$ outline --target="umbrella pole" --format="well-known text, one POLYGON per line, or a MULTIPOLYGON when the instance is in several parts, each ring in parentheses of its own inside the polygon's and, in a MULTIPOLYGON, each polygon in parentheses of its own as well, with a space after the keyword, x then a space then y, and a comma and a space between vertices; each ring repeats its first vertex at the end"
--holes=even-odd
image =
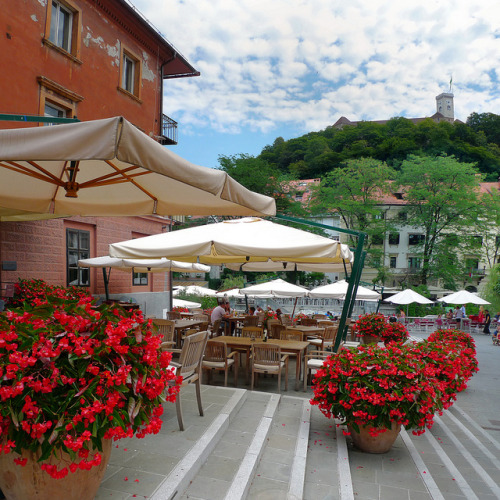
POLYGON ((248 314, 249 312, 248 297, 249 296, 245 294, 245 303, 246 313, 248 314))
MULTIPOLYGON (((105 293, 106 301, 109 301, 109 288, 108 286, 109 282, 109 278, 107 274, 106 273, 106 269, 104 266, 102 269, 103 273, 103 277, 104 283, 105 293)), ((111 272, 111 267, 110 270, 111 272)))
POLYGON ((298 298, 299 297, 295 297, 294 305, 292 314, 291 318, 293 319, 295 312, 297 302, 298 298))

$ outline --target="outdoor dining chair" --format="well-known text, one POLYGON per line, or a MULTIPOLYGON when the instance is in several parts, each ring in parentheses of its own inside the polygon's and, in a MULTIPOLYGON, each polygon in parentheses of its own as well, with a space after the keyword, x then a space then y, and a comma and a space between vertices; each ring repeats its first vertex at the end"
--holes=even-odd
POLYGON ((181 313, 177 311, 168 311, 167 314, 167 319, 172 320, 182 319, 181 318, 181 313))
POLYGON ((335 342, 338 331, 338 326, 330 326, 325 328, 322 334, 317 336, 307 338, 311 345, 314 346, 320 350, 323 351, 328 348, 332 348, 335 342))
POLYGON ((283 325, 279 323, 272 323, 270 326, 270 330, 268 330, 268 338, 271 339, 279 339, 280 337, 280 332, 286 329, 286 326, 283 325))
MULTIPOLYGON (((192 383, 196 383, 196 390, 197 402, 200 416, 204 416, 201 398, 201 369, 203 357, 208 337, 208 331, 195 333, 185 338, 182 348, 181 350, 174 349, 173 352, 179 352, 179 359, 170 363, 169 369, 174 372, 177 377, 182 376, 181 388, 192 383)), ((176 401, 176 409, 179 427, 182 432, 184 429, 181 401, 181 391, 177 394, 176 401)), ((169 381, 170 385, 174 385, 176 381, 169 381)))
POLYGON ((309 318, 303 318, 300 320, 300 324, 304 326, 317 326, 318 321, 317 319, 309 318))
POLYGON ((281 340, 302 341, 303 339, 303 335, 301 331, 286 329, 285 329, 280 332, 279 337, 281 340))
POLYGON ((174 333, 175 335, 175 325, 174 321, 163 319, 157 318, 153 318, 152 322, 154 326, 157 330, 163 337, 161 345, 162 350, 170 350, 175 344, 174 333))
POLYGON ((304 367, 304 389, 303 387, 304 393, 307 389, 307 385, 312 383, 312 377, 317 371, 317 370, 323 366, 324 362, 328 357, 334 355, 329 351, 315 350, 310 352, 305 356, 304 367))
POLYGON ((292 318, 288 315, 285 314, 281 316, 281 324, 285 326, 290 326, 294 323, 293 322, 292 318))
POLYGON ((239 360, 239 355, 238 351, 233 351, 228 354, 228 349, 226 343, 215 340, 209 340, 206 345, 205 352, 202 364, 202 370, 207 372, 208 379, 208 383, 210 383, 211 377, 213 371, 224 371, 225 378, 224 381, 224 387, 227 387, 227 382, 229 370, 233 368, 234 374, 234 381, 235 387, 237 387, 239 360))
POLYGON ((222 320, 218 319, 211 325, 209 325, 209 332, 210 338, 220 335, 221 321, 222 320))
POLYGON ((243 327, 241 332, 241 336, 244 337, 249 337, 254 338, 260 340, 263 338, 263 328, 255 326, 249 326, 247 327, 243 327))
POLYGON ((254 381, 256 374, 267 374, 278 375, 278 393, 281 389, 281 374, 284 367, 285 369, 285 390, 288 390, 288 354, 282 355, 280 346, 278 345, 267 342, 265 343, 257 343, 252 345, 251 391, 254 386, 254 381))

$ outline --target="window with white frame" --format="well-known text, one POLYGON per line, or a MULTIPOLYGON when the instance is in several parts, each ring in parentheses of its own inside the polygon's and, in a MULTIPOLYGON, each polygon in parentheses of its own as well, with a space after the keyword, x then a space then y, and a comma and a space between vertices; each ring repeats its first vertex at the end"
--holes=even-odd
POLYGON ((140 100, 141 66, 140 58, 127 49, 122 47, 121 60, 121 67, 120 84, 119 88, 134 96, 140 100))
POLYGON ((72 52, 72 42, 73 20, 73 12, 60 2, 52 0, 50 31, 49 40, 57 46, 65 50, 70 53, 72 52))
POLYGON ((122 78, 123 88, 132 94, 134 94, 135 72, 135 61, 130 57, 126 54, 124 54, 123 59, 123 71, 122 78))

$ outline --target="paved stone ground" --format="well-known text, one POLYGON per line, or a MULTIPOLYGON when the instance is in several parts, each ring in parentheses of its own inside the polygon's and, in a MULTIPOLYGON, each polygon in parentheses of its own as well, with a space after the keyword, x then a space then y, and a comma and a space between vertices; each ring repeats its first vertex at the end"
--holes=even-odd
MULTIPOLYGON (((273 408, 271 399, 277 390, 277 378, 261 377, 255 392, 249 392, 240 373, 239 389, 203 385, 204 418, 198 416, 193 390, 183 390, 183 403, 186 431, 181 433, 178 429, 174 405, 167 405, 164 425, 160 434, 141 440, 135 439, 118 441, 115 445, 105 478, 96 498, 130 499, 135 498, 172 499, 213 499, 234 498, 265 499, 300 498, 289 493, 294 479, 303 481, 302 499, 311 500, 321 499, 362 500, 459 500, 500 498, 500 402, 499 393, 500 347, 492 346, 491 337, 477 334, 476 339, 480 371, 473 378, 452 409, 439 418, 431 431, 417 437, 402 431, 391 452, 381 455, 371 455, 359 452, 337 432, 335 424, 306 403, 312 391, 294 391, 294 364, 290 368, 291 375, 288 392, 282 390, 279 404, 273 408), (221 423, 222 434, 206 450, 194 475, 190 478, 186 457, 195 450, 211 428, 221 423), (173 494, 166 493, 169 478, 185 474, 187 479, 173 494), (307 457, 297 461, 301 434, 306 427, 308 432, 307 457), (242 465, 251 454, 252 467, 246 471, 242 465), (260 438, 262 444, 257 455, 251 449, 260 438), (302 412, 304 405, 309 413, 307 423, 302 412), (341 454, 342 444, 346 447, 346 455, 341 454), (247 472, 248 484, 242 479, 247 472)), ((221 383, 222 378, 215 378, 215 384, 221 383)))

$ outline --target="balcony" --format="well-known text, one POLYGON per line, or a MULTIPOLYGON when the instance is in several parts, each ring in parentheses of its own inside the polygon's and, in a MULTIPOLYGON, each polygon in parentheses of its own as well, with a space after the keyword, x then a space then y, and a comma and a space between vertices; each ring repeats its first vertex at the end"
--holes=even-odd
POLYGON ((178 142, 177 133, 178 127, 178 123, 174 120, 167 116, 168 115, 163 114, 162 119, 161 136, 159 137, 158 142, 163 145, 176 145, 178 142))

